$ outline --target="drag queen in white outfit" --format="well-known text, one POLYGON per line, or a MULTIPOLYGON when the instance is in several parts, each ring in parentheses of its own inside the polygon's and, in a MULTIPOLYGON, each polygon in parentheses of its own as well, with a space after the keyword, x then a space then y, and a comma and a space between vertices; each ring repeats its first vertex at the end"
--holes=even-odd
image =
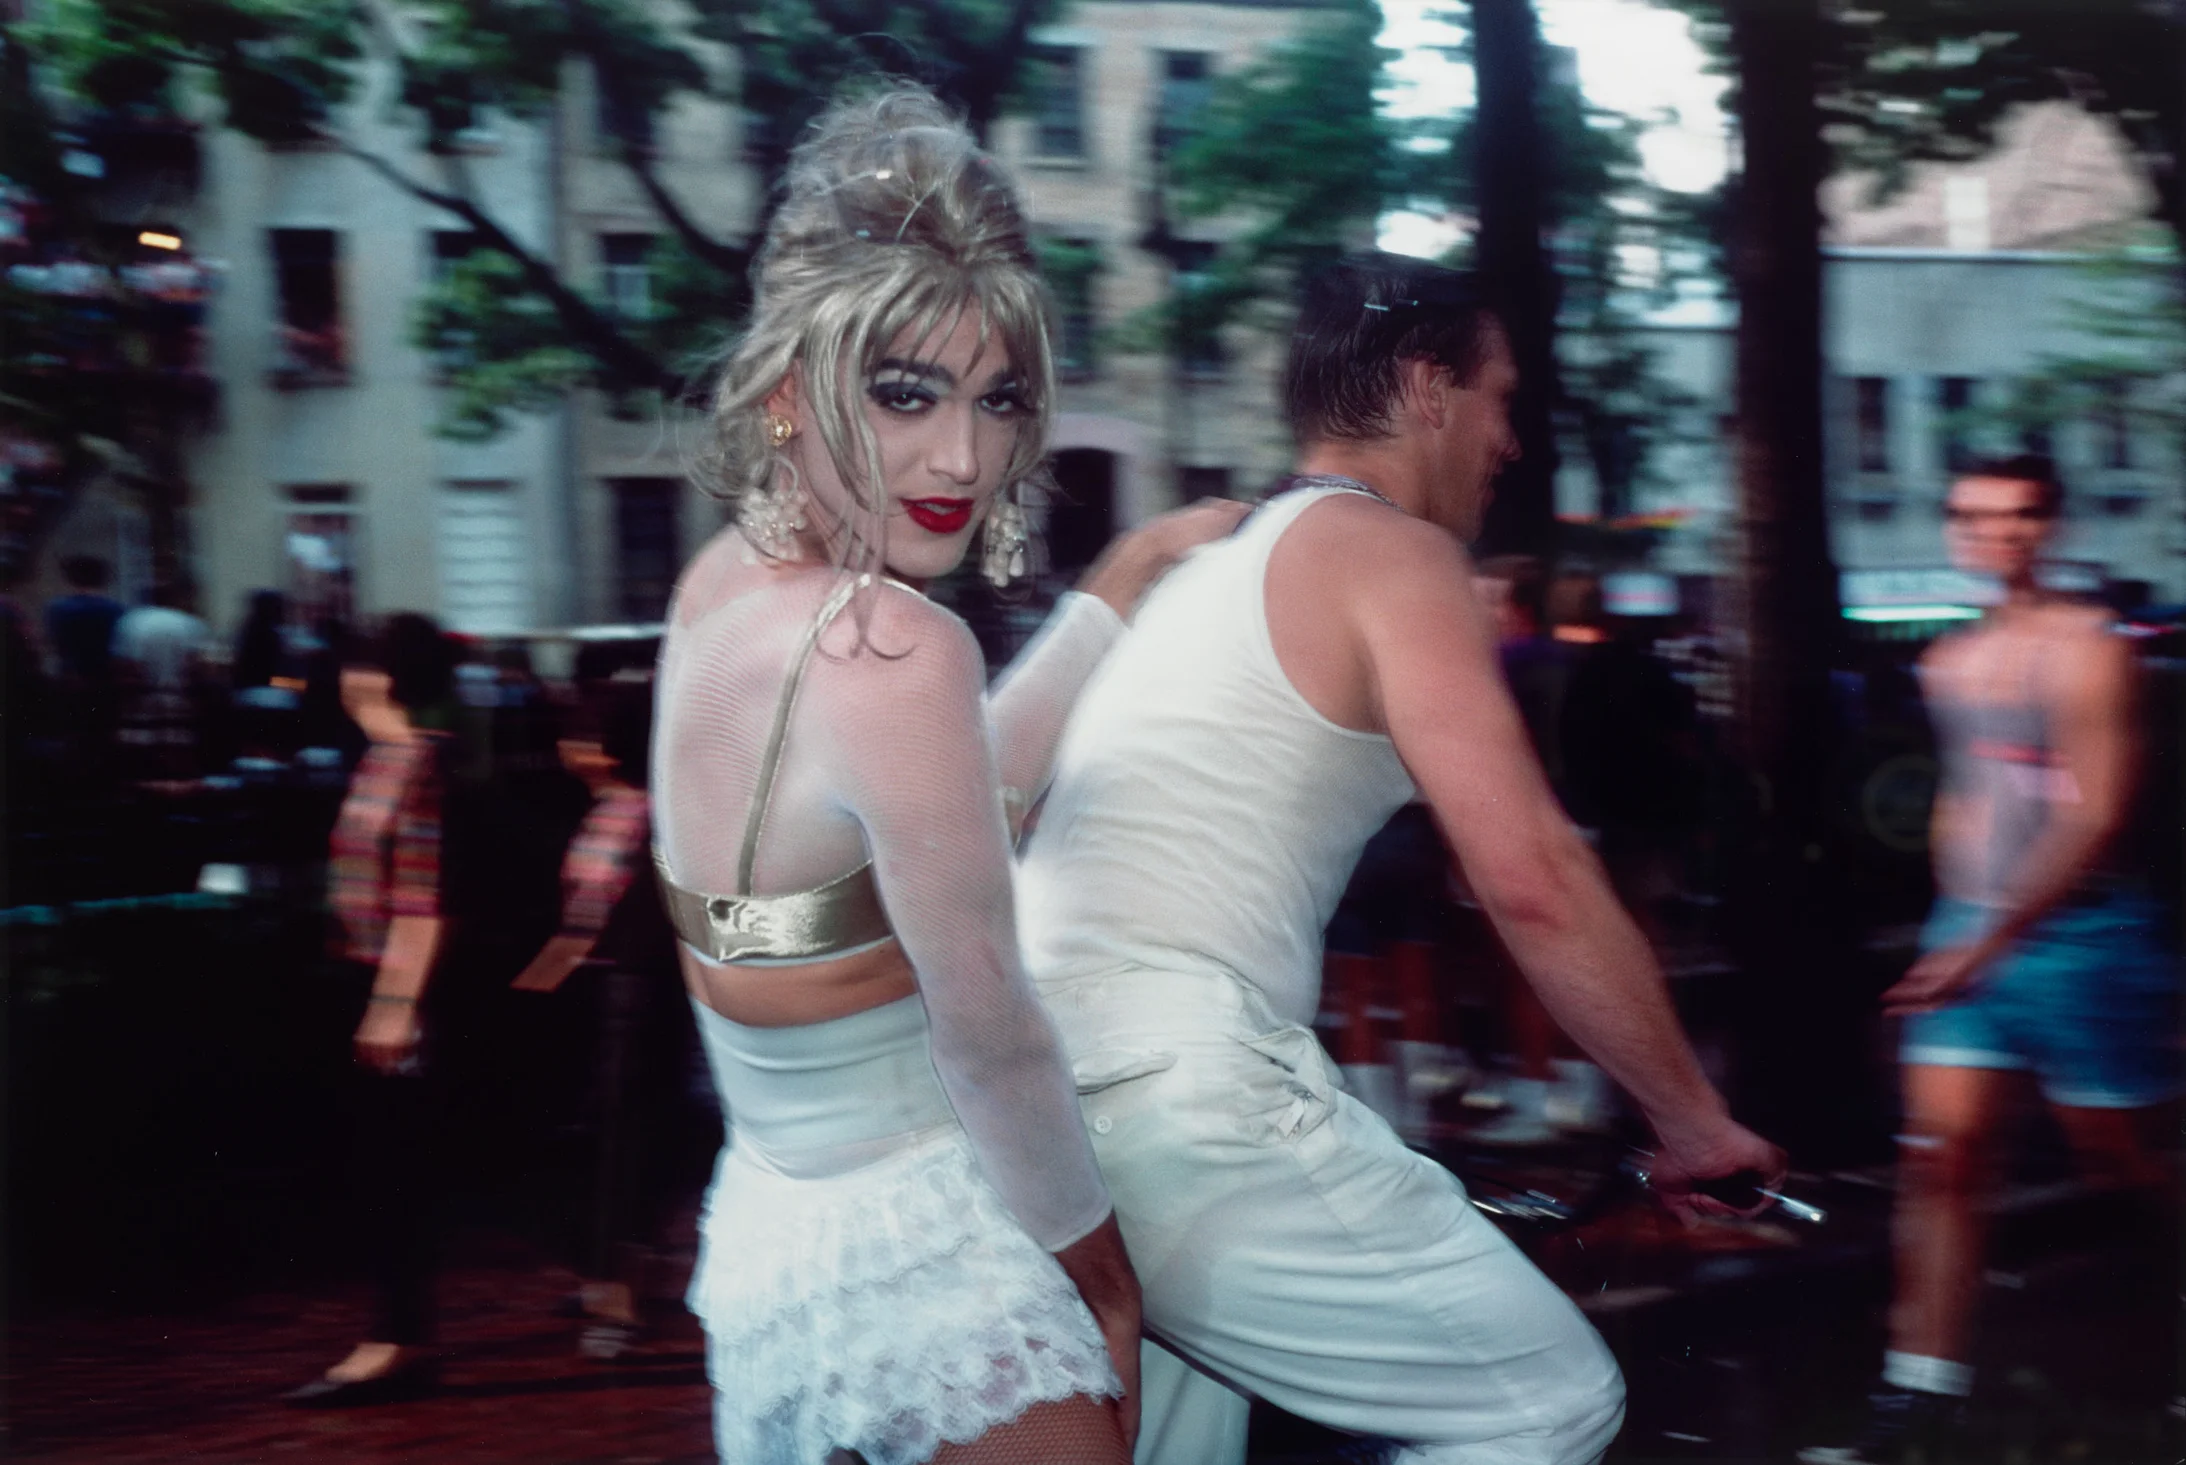
POLYGON ((984 569, 999 582, 1023 571, 1027 545, 1018 496, 1043 461, 1053 392, 1045 311, 1023 219, 1005 178, 929 95, 903 90, 830 110, 799 149, 756 268, 753 322, 725 370, 715 406, 719 487, 736 502, 737 522, 697 555, 678 584, 662 654, 653 788, 660 868, 730 1133, 708 1201, 690 1302, 706 1326, 719 1455, 737 1465, 1126 1462, 1133 1421, 1139 1298, 1055 1037, 1021 969, 1008 863, 1016 815, 1040 792, 1069 707, 1147 585, 1186 549, 1234 526, 1234 505, 1170 516, 1119 543, 988 696, 979 651, 963 623, 920 593, 980 540, 984 569))

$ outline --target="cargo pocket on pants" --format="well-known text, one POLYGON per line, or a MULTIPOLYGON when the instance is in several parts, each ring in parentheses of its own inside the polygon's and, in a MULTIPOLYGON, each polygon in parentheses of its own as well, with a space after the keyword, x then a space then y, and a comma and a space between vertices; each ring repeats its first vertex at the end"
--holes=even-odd
POLYGON ((1293 1143, 1321 1127, 1333 1115, 1338 1084, 1320 1042, 1311 1030, 1294 1024, 1256 1037, 1242 1037, 1237 1040, 1276 1068, 1272 1080, 1278 1090, 1280 1101, 1255 1116, 1269 1131, 1256 1137, 1263 1143, 1293 1143))

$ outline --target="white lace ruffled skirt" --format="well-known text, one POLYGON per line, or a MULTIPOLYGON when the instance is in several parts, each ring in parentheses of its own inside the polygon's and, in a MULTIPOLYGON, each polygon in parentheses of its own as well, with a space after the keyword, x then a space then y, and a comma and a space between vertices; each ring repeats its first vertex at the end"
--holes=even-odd
POLYGON ((945 1444, 970 1441, 1038 1404, 1081 1394, 1112 1397, 1121 1391, 1093 1318, 1060 1266, 1021 1230, 982 1175, 931 1070, 922 1006, 916 997, 833 1022, 791 1029, 748 1029, 699 1006, 700 1026, 732 1128, 708 1196, 688 1302, 707 1330, 718 1453, 733 1465, 825 1465, 836 1451, 854 1451, 871 1465, 917 1465, 945 1444))

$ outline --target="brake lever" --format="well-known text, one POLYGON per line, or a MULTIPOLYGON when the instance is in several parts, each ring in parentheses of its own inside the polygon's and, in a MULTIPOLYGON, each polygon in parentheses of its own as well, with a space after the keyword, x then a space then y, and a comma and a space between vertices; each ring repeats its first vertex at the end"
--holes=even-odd
MULTIPOLYGON (((1751 1212, 1760 1206, 1762 1215, 1771 1210, 1780 1211, 1787 1219, 1810 1225, 1823 1225, 1827 1219, 1827 1212, 1821 1208, 1761 1184, 1762 1178, 1758 1171, 1745 1170, 1693 1183, 1691 1191, 1742 1212, 1751 1212)), ((1650 1185, 1650 1176, 1645 1169, 1634 1169, 1634 1179, 1643 1187, 1650 1185)))

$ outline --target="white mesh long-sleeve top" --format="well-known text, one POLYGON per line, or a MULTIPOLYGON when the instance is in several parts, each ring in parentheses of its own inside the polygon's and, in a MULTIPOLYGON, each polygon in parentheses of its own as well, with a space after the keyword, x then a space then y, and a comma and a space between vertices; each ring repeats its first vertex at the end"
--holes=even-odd
MULTIPOLYGON (((1028 801, 1038 795, 1075 695, 1121 629, 1115 614, 1095 598, 1073 594, 987 698, 981 652, 961 620, 914 592, 886 583, 869 586, 862 645, 858 614, 837 615, 810 658, 792 708, 752 867, 751 894, 786 894, 815 888, 870 861, 890 924, 914 971, 927 1010, 935 1069, 990 1182, 1033 1239, 1056 1251, 1093 1230, 1110 1210, 1057 1038, 1022 969, 1011 889, 1011 851, 1002 790, 1028 801)), ((719 538, 684 575, 662 650, 653 776, 656 835, 671 878, 689 890, 737 894, 738 862, 763 755, 798 646, 843 579, 830 568, 792 571, 747 562, 734 533, 719 538)))

